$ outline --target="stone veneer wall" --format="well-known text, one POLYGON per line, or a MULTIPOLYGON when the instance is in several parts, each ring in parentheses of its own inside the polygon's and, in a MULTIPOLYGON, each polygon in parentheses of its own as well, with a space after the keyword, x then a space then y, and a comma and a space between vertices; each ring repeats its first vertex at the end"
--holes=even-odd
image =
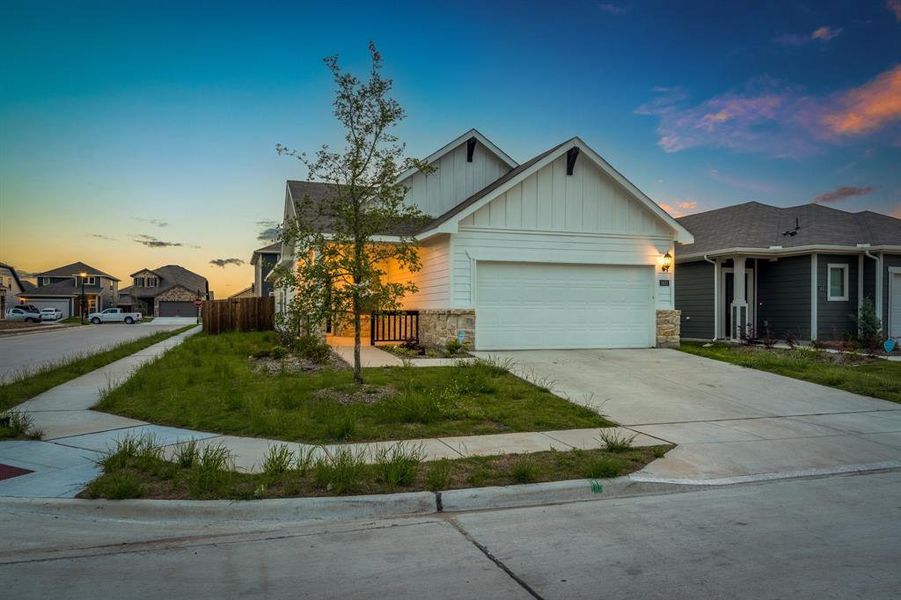
POLYGON ((459 331, 465 334, 464 343, 468 348, 473 348, 475 341, 475 311, 468 309, 426 309, 419 311, 420 316, 419 323, 420 343, 424 346, 442 346, 452 339, 456 339, 459 331))
POLYGON ((153 316, 159 316, 159 306, 161 301, 193 301, 197 298, 196 293, 190 291, 180 286, 176 286, 162 293, 154 298, 154 307, 153 316))
POLYGON ((656 346, 662 348, 678 348, 680 344, 680 310, 656 310, 656 346))

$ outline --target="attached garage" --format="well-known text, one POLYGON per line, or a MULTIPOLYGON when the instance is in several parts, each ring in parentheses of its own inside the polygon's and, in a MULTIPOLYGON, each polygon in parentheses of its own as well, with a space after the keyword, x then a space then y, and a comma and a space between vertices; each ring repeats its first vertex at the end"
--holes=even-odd
POLYGON ((193 302, 179 301, 159 301, 159 317, 196 317, 198 309, 193 302))
POLYGON ((43 299, 39 298, 33 299, 29 298, 27 303, 32 304, 40 309, 49 308, 55 308, 60 310, 62 314, 62 320, 70 317, 72 313, 71 300, 67 298, 59 298, 53 299, 49 298, 43 299))
POLYGON ((477 266, 476 309, 476 338, 478 348, 483 350, 526 349, 627 348, 650 347, 654 345, 655 315, 653 293, 654 271, 652 266, 633 266, 507 262, 479 262, 477 266))

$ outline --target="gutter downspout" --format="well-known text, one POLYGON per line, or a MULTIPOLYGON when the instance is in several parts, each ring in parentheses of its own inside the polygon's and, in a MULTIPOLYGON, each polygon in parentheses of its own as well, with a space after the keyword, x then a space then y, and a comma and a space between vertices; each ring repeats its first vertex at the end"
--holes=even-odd
POLYGON ((717 340, 717 332, 719 321, 719 295, 718 291, 719 285, 719 265, 718 261, 712 260, 705 254, 703 257, 704 260, 714 265, 714 333, 712 342, 717 340))
POLYGON ((882 307, 883 290, 882 289, 882 257, 871 254, 870 250, 865 250, 864 255, 876 261, 875 284, 875 292, 874 307, 880 323, 881 324, 883 320, 882 307))

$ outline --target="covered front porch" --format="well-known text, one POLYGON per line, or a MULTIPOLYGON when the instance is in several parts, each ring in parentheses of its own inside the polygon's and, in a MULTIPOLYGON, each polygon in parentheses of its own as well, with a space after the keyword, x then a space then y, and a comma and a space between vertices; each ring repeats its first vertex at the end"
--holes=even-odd
POLYGON ((715 338, 737 341, 747 338, 768 337, 809 341, 818 340, 840 340, 856 334, 857 328, 854 316, 858 314, 864 297, 864 256, 860 254, 830 254, 809 253, 791 255, 755 254, 736 254, 706 259, 714 264, 715 278, 714 294, 715 311, 714 318, 715 338))

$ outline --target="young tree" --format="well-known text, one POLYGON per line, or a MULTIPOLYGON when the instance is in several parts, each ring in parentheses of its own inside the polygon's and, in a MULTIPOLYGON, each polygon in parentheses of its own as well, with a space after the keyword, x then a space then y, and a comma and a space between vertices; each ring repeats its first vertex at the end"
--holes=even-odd
POLYGON ((426 170, 427 166, 413 159, 403 159, 404 146, 391 131, 405 115, 402 106, 390 96, 392 81, 381 76, 382 60, 374 44, 370 43, 371 68, 367 82, 340 69, 337 56, 325 57, 324 62, 332 74, 336 87, 334 113, 344 130, 345 147, 338 153, 323 145, 313 156, 277 145, 278 153, 298 158, 309 170, 309 179, 331 184, 331 193, 324 199, 314 203, 307 195, 297 208, 297 219, 286 223, 282 233, 284 242, 295 249, 296 269, 279 278, 282 286, 294 287, 294 300, 289 311, 299 315, 307 335, 318 329, 325 318, 352 315, 354 334, 354 381, 363 383, 360 360, 362 314, 368 311, 394 309, 405 294, 416 292, 413 282, 385 282, 385 267, 389 261, 412 273, 420 269, 416 240, 410 235, 425 219, 418 209, 404 204, 405 186, 397 182, 399 175, 411 166, 426 170), (398 234, 398 241, 380 241, 379 236, 398 234))

